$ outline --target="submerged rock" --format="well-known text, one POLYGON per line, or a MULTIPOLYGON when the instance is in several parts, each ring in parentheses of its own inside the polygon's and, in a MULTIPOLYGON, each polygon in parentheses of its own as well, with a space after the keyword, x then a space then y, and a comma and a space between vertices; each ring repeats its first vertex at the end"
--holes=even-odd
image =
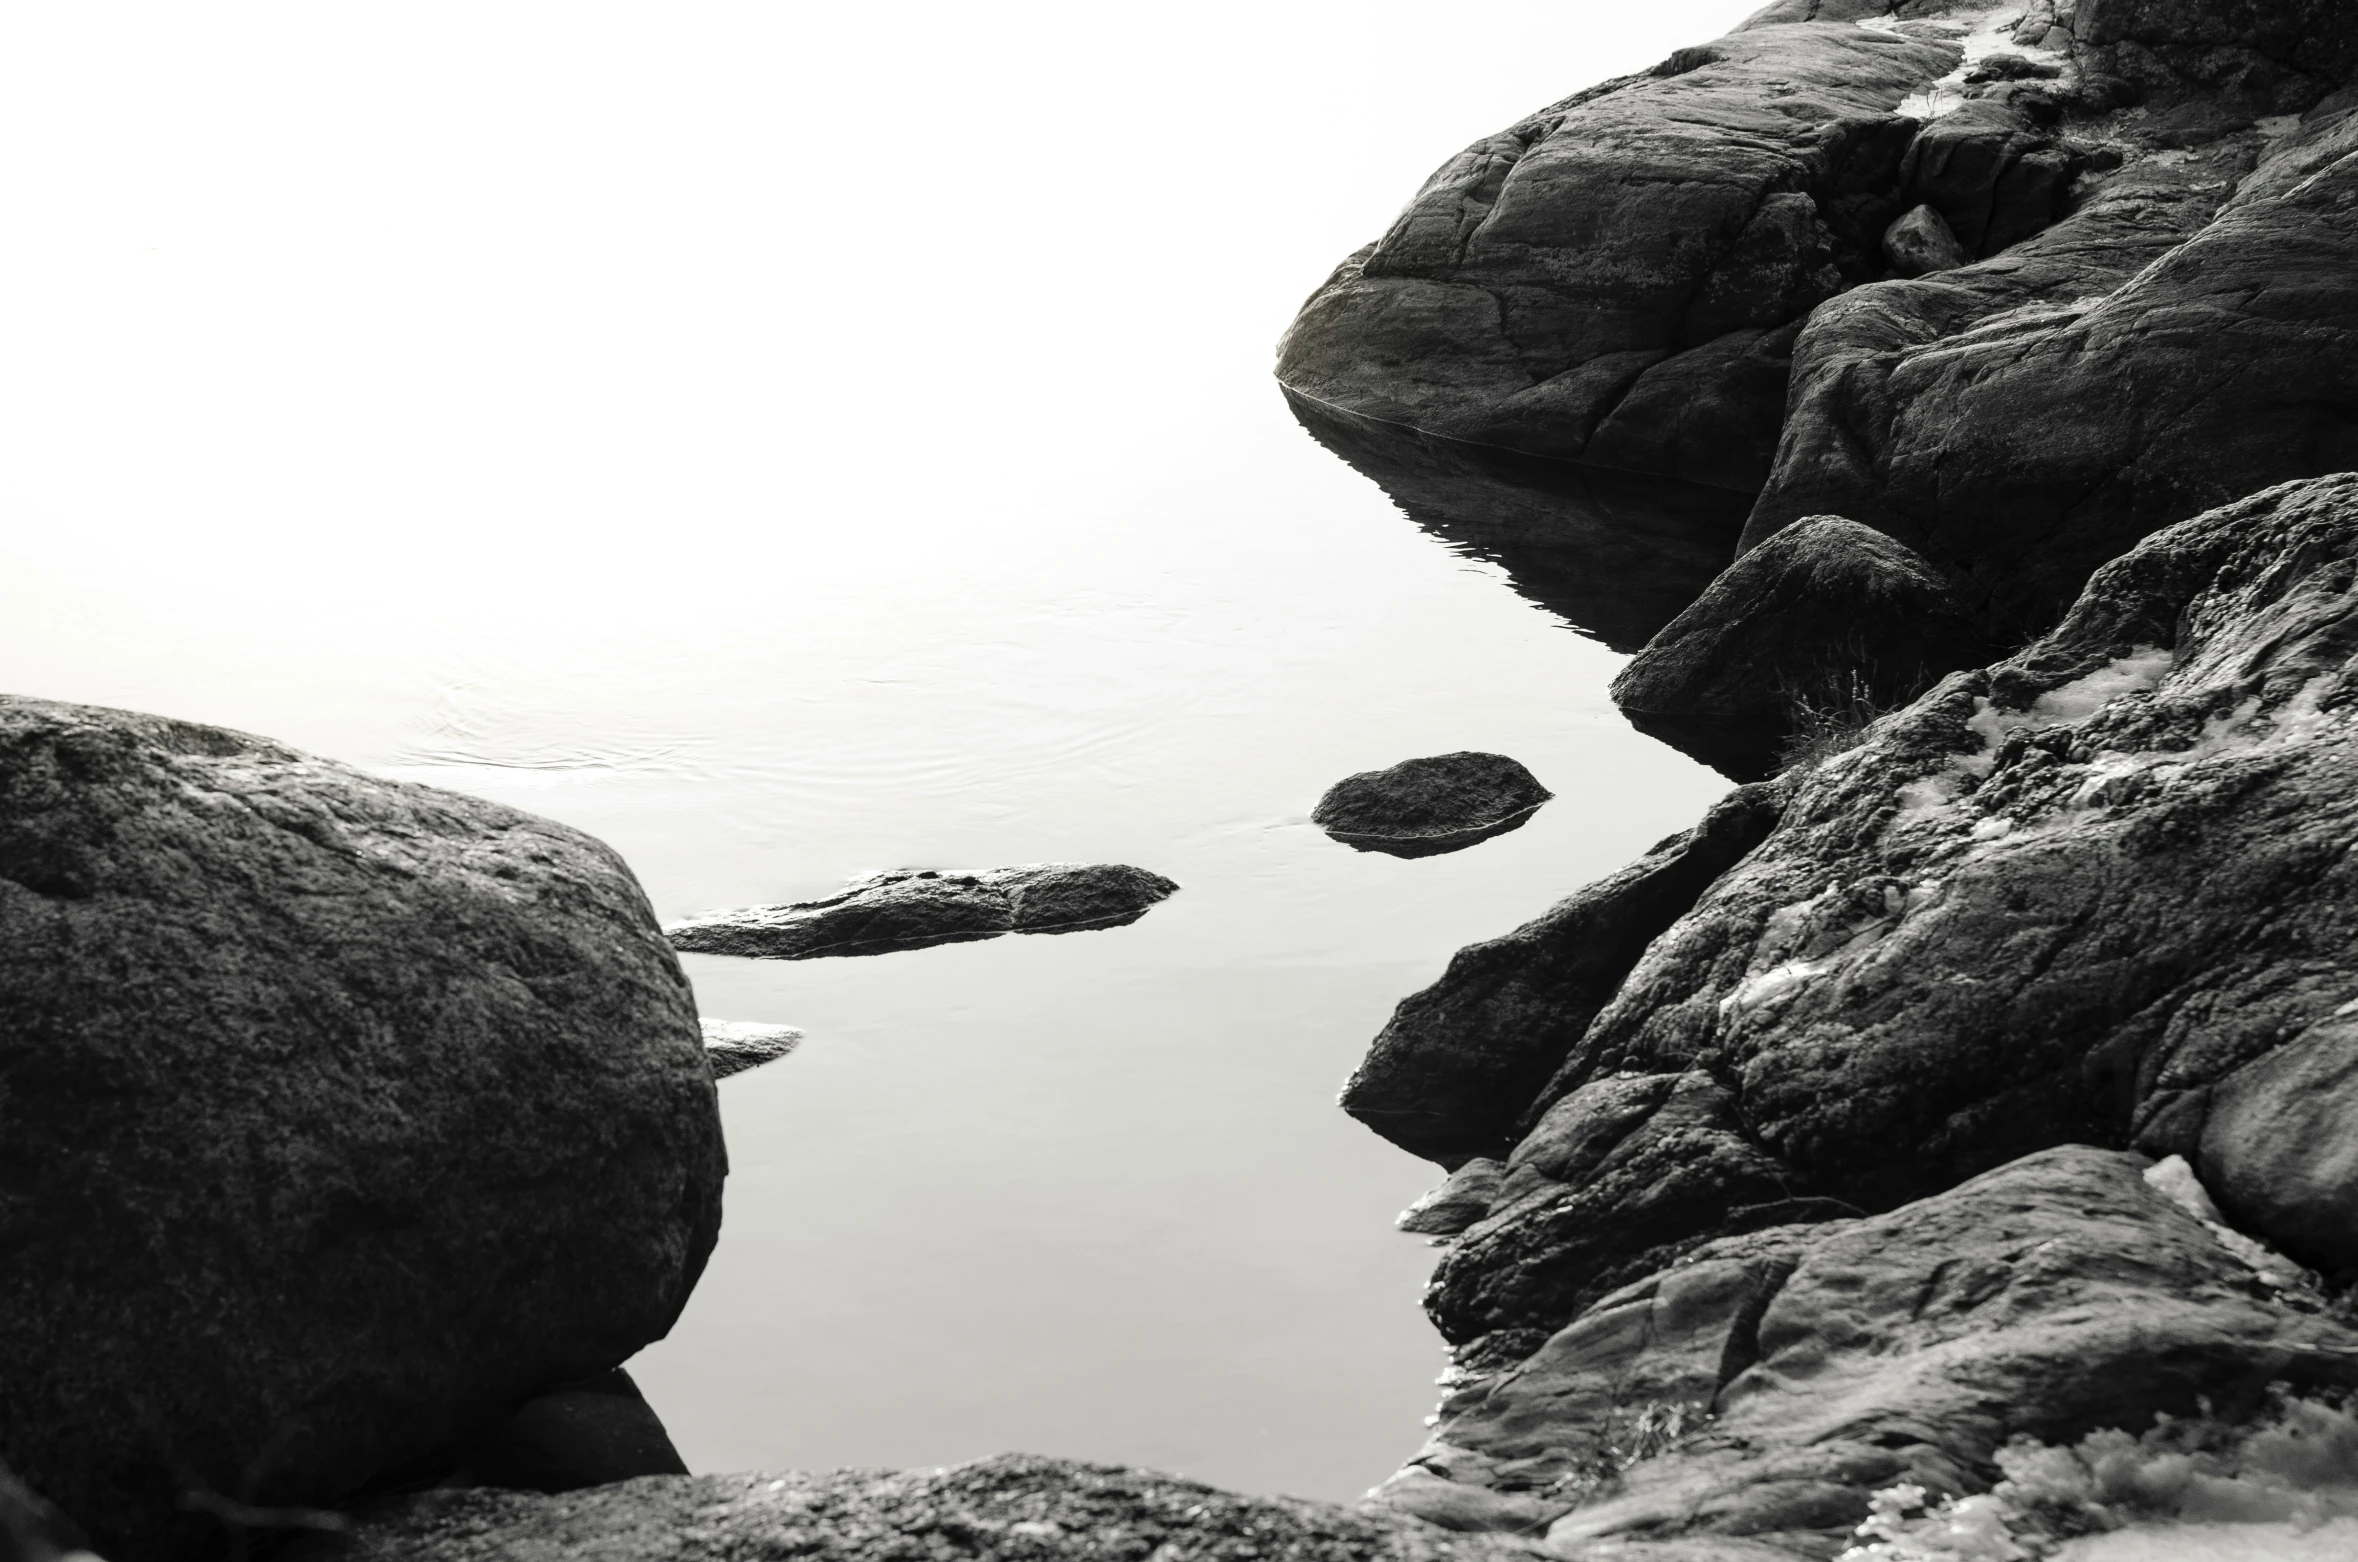
POLYGON ((1047 864, 975 871, 893 870, 851 881, 842 892, 819 900, 717 913, 679 923, 665 930, 674 947, 682 951, 779 959, 871 955, 993 938, 1010 933, 1061 933, 1127 925, 1180 888, 1175 882, 1143 869, 1119 865, 1047 864))
POLYGON ((82 1523, 112 1562, 157 1562, 204 1551, 224 1505, 328 1507, 376 1474, 457 1440, 543 1386, 609 1368, 671 1327, 716 1238, 725 1157, 689 986, 629 871, 607 847, 577 832, 490 802, 372 776, 241 733, 119 711, 0 697, 0 1251, 0 1457, 82 1523))
POLYGON ((794 1027, 743 1022, 731 1022, 703 1019, 699 1020, 708 1061, 715 1081, 787 1056, 804 1038, 804 1032, 794 1027))
MULTIPOLYGON (((299 1562, 534 1562, 562 1556, 634 1562, 694 1555, 790 1556, 810 1562, 897 1562, 939 1557, 985 1562, 1246 1562, 1501 1562, 1538 1553, 1501 1537, 1453 1535, 1414 1520, 1284 1497, 1248 1497, 1145 1471, 1028 1456, 1004 1456, 939 1470, 803 1472, 644 1479, 560 1496, 465 1490, 424 1492, 366 1512, 350 1535, 305 1546, 299 1562)), ((1642 1551, 1631 1562, 1656 1562, 1642 1551)))
POLYGON ((1359 850, 1416 858, 1459 850, 1520 827, 1552 794, 1520 763, 1504 755, 1462 751, 1407 760, 1382 770, 1353 774, 1329 788, 1312 811, 1312 820, 1331 837, 1359 850))
POLYGON ((1755 780, 1778 768, 1793 747, 1837 737, 1913 697, 1944 674, 1987 661, 1997 651, 1950 584, 1908 549, 1880 533, 1837 516, 1817 516, 1784 530, 1737 559, 1615 678, 1611 695, 1634 725, 1739 780, 1755 780))

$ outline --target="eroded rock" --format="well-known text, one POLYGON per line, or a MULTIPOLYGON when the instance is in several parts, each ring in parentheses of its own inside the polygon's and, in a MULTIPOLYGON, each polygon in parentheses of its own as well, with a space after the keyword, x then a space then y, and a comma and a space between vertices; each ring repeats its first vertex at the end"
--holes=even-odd
POLYGON ((998 937, 1010 933, 1060 933, 1116 927, 1132 923, 1179 888, 1173 881, 1145 870, 1121 865, 1045 864, 986 870, 893 870, 854 880, 840 893, 819 900, 709 914, 665 929, 675 949, 690 952, 784 959, 871 955, 998 937))
POLYGON ((242 733, 122 712, 8 697, 0 702, 0 1249, 0 1456, 86 1527, 112 1562, 190 1556, 220 1534, 199 1505, 327 1506, 382 1471, 449 1444, 543 1386, 607 1369, 668 1330, 716 1238, 725 1159, 689 986, 629 871, 609 849, 575 831, 490 802, 374 777, 242 733))
POLYGON ((1469 751, 1410 759, 1381 770, 1357 773, 1331 786, 1313 809, 1311 819, 1329 836, 1356 849, 1410 858, 1456 851, 1518 828, 1553 795, 1523 765, 1507 756, 1469 751))

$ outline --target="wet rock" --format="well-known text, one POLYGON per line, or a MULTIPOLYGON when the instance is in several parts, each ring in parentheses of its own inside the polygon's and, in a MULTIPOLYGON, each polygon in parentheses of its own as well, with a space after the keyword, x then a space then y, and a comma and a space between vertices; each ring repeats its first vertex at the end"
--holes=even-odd
POLYGON ((1518 828, 1553 795, 1523 765, 1507 756, 1468 751, 1405 760, 1386 769, 1353 774, 1328 789, 1312 811, 1312 820, 1331 837, 1357 849, 1404 857, 1419 857, 1455 851, 1518 828))
POLYGON ((1972 258, 1937 209, 1928 204, 1919 204, 1894 221, 1882 237, 1882 252, 1894 270, 1902 277, 1915 277, 1964 266, 1972 258))
POLYGON ((687 1475, 687 1470, 661 1422, 626 1372, 620 1369, 538 1393, 464 1448, 459 1461, 465 1479, 477 1485, 547 1493, 562 1493, 650 1475, 687 1475))
POLYGON ((2041 1152, 1889 1214, 1726 1237, 1589 1305, 1518 1366, 1462 1383, 1447 1397, 1431 1441, 1377 1499, 1410 1512, 1450 1511, 1464 1528, 1518 1529, 1545 1512, 1550 1545, 1566 1555, 1619 1540, 1729 1535, 1780 1548, 1769 1555, 1827 1557, 1847 1539, 1874 1489, 1906 1481, 1947 1496, 1987 1489, 1995 1450, 2017 1434, 2063 1443, 2098 1427, 2143 1428, 2157 1412, 2237 1416, 2254 1410, 2271 1380, 2328 1390, 2358 1382, 2358 1330, 2266 1285, 2199 1221, 2148 1185, 2144 1157, 2074 1145, 2041 1152))
POLYGON ((1280 348, 1279 380, 1303 394, 1357 413, 1448 437, 1751 492, 1766 474, 1782 412, 1791 329, 1818 303, 1881 271, 1881 233, 1904 208, 1902 160, 1918 125, 1898 105, 1959 63, 1954 43, 1813 18, 1816 7, 1770 8, 1724 38, 1565 99, 1470 147, 1436 172, 1380 241, 1344 263, 1305 306, 1280 348))
POLYGON ((801 1030, 786 1026, 700 1019, 700 1027, 713 1078, 717 1080, 785 1057, 805 1038, 801 1030))
POLYGON ((747 1474, 644 1479, 560 1496, 465 1490, 420 1493, 366 1513, 350 1535, 305 1548, 300 1562, 392 1562, 431 1555, 439 1562, 533 1562, 561 1556, 616 1562, 677 1558, 687 1543, 699 1554, 796 1557, 815 1562, 861 1562, 953 1556, 983 1562, 1148 1562, 1153 1558, 1262 1559, 1268 1562, 1483 1562, 1537 1556, 1537 1550, 1496 1536, 1456 1535, 1417 1521, 1284 1497, 1247 1497, 1151 1472, 1026 1456, 1004 1456, 936 1471, 747 1474))
POLYGON ((854 880, 840 893, 819 900, 717 913, 675 924, 664 932, 681 951, 778 959, 872 955, 996 937, 1010 933, 1059 933, 1124 926, 1179 889, 1174 882, 1146 870, 1120 865, 1048 864, 985 870, 893 870, 854 880))
MULTIPOLYGON (((2344 848, 2358 827, 2358 475, 2284 486, 2165 531, 2101 572, 2057 631, 1995 668, 1955 675, 1814 769, 1791 774, 1778 825, 1642 953, 1533 1098, 1493 1212, 1444 1256, 1428 1303, 1449 1339, 1552 1330, 1634 1273, 1763 1217, 1886 1210, 2038 1149, 2076 1142, 2187 1156, 2234 1223, 2326 1275, 2358 1274, 2347 1210, 2345 1026, 2358 992, 2358 885, 2344 848), (1603 1128, 1557 1138, 1613 1150, 1541 1157, 1558 1112, 1586 1112, 1602 1091, 1603 1128)), ((1452 1072, 1463 1026, 1435 1028, 1428 1094, 1446 1100, 1465 1078, 1501 1079, 1483 1055, 1452 1072)), ((1542 981, 1551 966, 1527 947, 1493 954, 1485 979, 1500 993, 1542 981)))
POLYGON ((1508 936, 1459 950, 1438 982, 1402 1002, 1341 1094, 1343 1109, 1394 1144, 1447 1165, 1502 1152, 1533 1093, 1555 1070, 1652 940, 1689 909, 1705 889, 1765 836, 1775 821, 1779 800, 1772 787, 1742 788, 1713 809, 1701 825, 1665 842, 1640 862, 1572 897, 1508 936))
POLYGON ((186 1557, 221 1534, 206 1510, 331 1504, 375 1474, 451 1442, 539 1387, 609 1367, 670 1328, 716 1237, 725 1159, 690 991, 631 874, 610 850, 580 833, 490 802, 374 777, 243 734, 115 710, 0 698, 0 1211, 0 1456, 82 1523, 113 1562, 186 1557))
POLYGON ((1485 1216, 1498 1190, 1504 1167, 1499 1161, 1477 1156, 1455 1169, 1443 1183, 1420 1198, 1399 1216, 1396 1225, 1406 1233, 1434 1236, 1453 1236, 1485 1216))
POLYGON ((1948 672, 1985 662, 1997 650, 1948 583, 1908 549, 1880 533, 1833 515, 1799 522, 1739 558, 1627 666, 1612 686, 1613 698, 1635 725, 1740 780, 1757 779, 1773 771, 1796 740, 1828 737, 1903 703, 1948 672))

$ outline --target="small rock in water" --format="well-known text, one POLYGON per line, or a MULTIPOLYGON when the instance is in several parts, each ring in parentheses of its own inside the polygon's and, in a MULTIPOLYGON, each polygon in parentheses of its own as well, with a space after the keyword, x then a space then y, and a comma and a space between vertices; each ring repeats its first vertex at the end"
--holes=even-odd
POLYGON ((804 1037, 802 1030, 787 1026, 699 1019, 711 1072, 715 1081, 788 1055, 804 1037))
POLYGON ((1465 751, 1407 760, 1386 769, 1352 775, 1330 787, 1312 812, 1312 820, 1334 839, 1358 849, 1411 858, 1454 851, 1520 827, 1552 794, 1519 762, 1502 755, 1465 751))
POLYGON ((1920 204, 1894 221, 1884 234, 1882 245, 1886 258, 1902 276, 1915 277, 1961 267, 1972 259, 1940 211, 1927 204, 1920 204))
POLYGON ((1413 1234, 1443 1237, 1455 1236, 1482 1219, 1497 1196, 1506 1169, 1500 1160, 1479 1156, 1466 1161, 1439 1186, 1427 1192, 1397 1218, 1397 1229, 1413 1234))
POLYGON ((781 959, 868 955, 997 937, 1009 933, 1058 933, 1125 925, 1179 889, 1175 882, 1145 870, 1124 865, 1044 864, 975 871, 893 870, 852 881, 840 893, 819 900, 717 913, 674 925, 666 931, 674 947, 682 951, 781 959))

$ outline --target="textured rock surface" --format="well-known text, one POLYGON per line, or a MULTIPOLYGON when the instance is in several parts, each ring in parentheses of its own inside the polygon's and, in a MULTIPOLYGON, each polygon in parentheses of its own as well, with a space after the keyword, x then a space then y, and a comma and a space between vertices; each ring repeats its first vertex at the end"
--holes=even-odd
POLYGON ((855 880, 836 895, 813 901, 717 913, 676 924, 664 932, 681 951, 783 959, 873 955, 1020 933, 1060 933, 1127 925, 1179 888, 1174 882, 1142 869, 1118 865, 1046 864, 986 870, 894 870, 855 880))
MULTIPOLYGON (((559 1497, 473 1490, 425 1493, 368 1513, 352 1535, 303 1549, 300 1562, 637 1562, 685 1555, 807 1559, 811 1562, 1063 1562, 1448 1562, 1535 1556, 1533 1549, 1491 1537, 1453 1535, 1413 1521, 1285 1498, 1252 1498, 1149 1472, 1013 1455, 931 1472, 856 1471, 645 1479, 559 1497)), ((1631 1562, 1686 1562, 1676 1555, 1639 1556, 1631 1562)))
POLYGON ((1311 819, 1332 838, 1357 848, 1411 858, 1455 851, 1519 827, 1553 795, 1518 761, 1502 755, 1464 751, 1411 759, 1377 771, 1357 773, 1331 786, 1313 809, 1311 819))
POLYGON ((1883 236, 1882 251, 1890 265, 1900 276, 1915 277, 1966 265, 1972 259, 1937 208, 1922 203, 1894 221, 1883 236))
POLYGON ((114 1562, 166 1557, 214 1532, 182 1495, 315 1506, 451 1439, 545 1384, 607 1368, 669 1329, 716 1236, 724 1164, 715 1104, 687 986, 632 877, 610 850, 576 832, 488 802, 375 778, 238 733, 127 713, 9 698, 0 706, 0 1140, 0 1456, 83 1524, 114 1562))
POLYGON ((713 1077, 716 1081, 789 1055, 804 1038, 804 1033, 795 1027, 700 1019, 700 1030, 713 1077))
POLYGON ((1895 540, 1840 517, 1820 515, 1785 530, 1738 559, 1631 661, 1612 685, 1613 698, 1635 725, 1742 781, 1765 777, 1795 740, 1882 712, 1913 697, 1948 672, 1985 662, 1997 651, 1948 582, 1895 540))
MULTIPOLYGON (((2347 1127, 2286 1147, 2257 1126, 2283 1110, 2329 1125, 2358 1121, 2340 1040, 2358 992, 2358 888, 2346 852, 2358 829, 2358 681, 2358 476, 2289 485, 2163 532, 2099 574, 2062 627, 2006 664, 1953 677, 1811 772, 1785 777, 1778 827, 1649 948, 1602 1007, 1587 993, 1559 1004, 1557 1036, 1592 1013, 1553 1080, 1530 1100, 1500 1206, 1449 1252, 1429 1301, 1450 1339, 1550 1331, 1612 1287, 1701 1241, 1794 1208, 1884 1210, 2036 1149, 2075 1141, 2187 1155, 2234 1221, 2332 1277, 2358 1275, 2358 1248, 2349 1245, 2347 1127)), ((1463 1024, 1418 1038, 1390 1030, 1375 1049, 1396 1071, 1447 1070, 1463 1024)), ((1489 976, 1499 990, 1531 989, 1550 967, 1523 953, 1489 976)), ((1448 1000, 1450 980, 1403 1011, 1448 1000)))
POLYGON ((1458 1382, 1428 1446, 1379 1495, 1385 1505, 1522 1529, 1545 1523, 1554 1545, 1713 1532, 1750 1537, 1803 1556, 1828 1557, 1865 1513, 1868 1493, 1903 1480, 1949 1496, 1983 1488, 1995 1449, 2018 1433, 2060 1443, 2100 1426, 2143 1427, 2155 1413, 2236 1415, 2254 1408, 2269 1381, 2330 1390, 2358 1382, 2358 1328, 2321 1314, 2314 1296, 2276 1290, 2194 1218, 2148 1186, 2136 1154, 2072 1147, 2044 1151, 1890 1214, 1717 1239, 1678 1264, 1598 1300, 1515 1368, 1458 1382))

